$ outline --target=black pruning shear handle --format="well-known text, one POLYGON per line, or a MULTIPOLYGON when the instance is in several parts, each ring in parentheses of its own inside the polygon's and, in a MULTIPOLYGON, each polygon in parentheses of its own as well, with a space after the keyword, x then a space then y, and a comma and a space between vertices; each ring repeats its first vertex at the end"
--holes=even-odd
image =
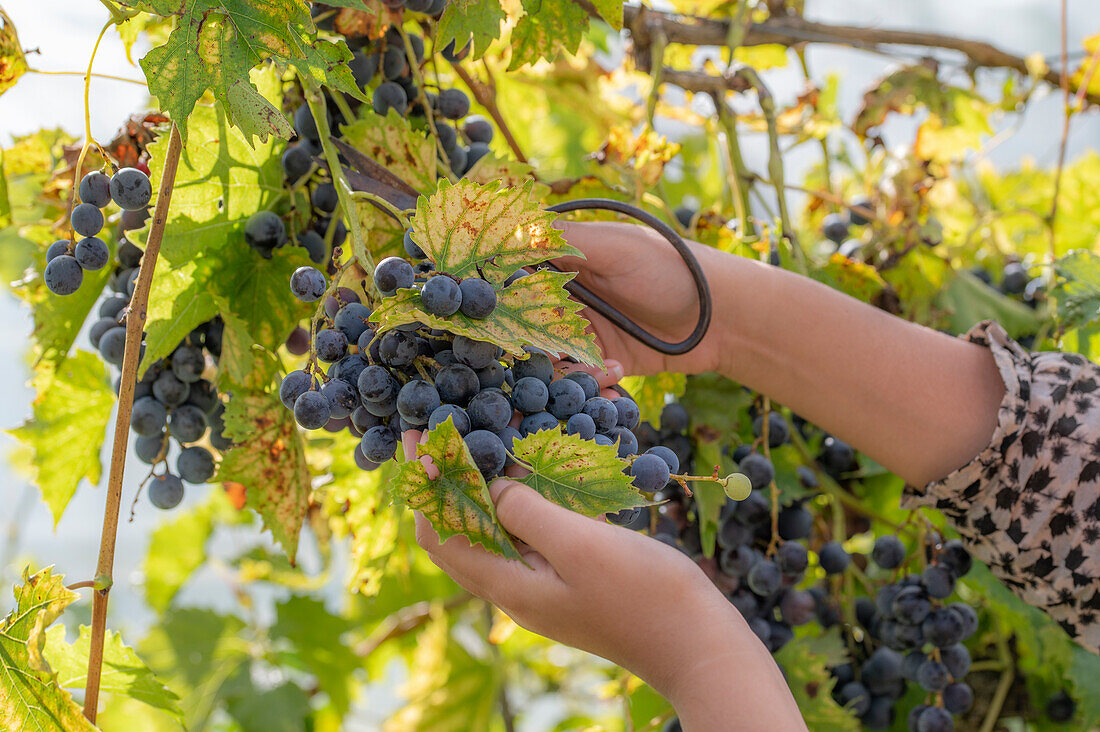
MULTIPOLYGON (((584 210, 604 210, 628 216, 651 228, 663 237, 680 255, 692 277, 699 300, 699 314, 695 328, 684 340, 677 342, 666 341, 647 331, 602 298, 574 280, 566 283, 565 289, 579 301, 604 317, 632 337, 653 350, 669 355, 682 355, 692 350, 702 341, 710 325, 713 311, 713 301, 705 275, 697 259, 685 242, 673 228, 657 217, 639 208, 617 200, 598 198, 584 198, 548 206, 547 210, 561 214, 584 210)), ((414 209, 419 193, 383 166, 341 140, 332 137, 331 141, 351 167, 343 166, 344 173, 353 190, 367 192, 380 197, 402 210, 414 209)), ((561 271, 548 261, 544 266, 561 271)))

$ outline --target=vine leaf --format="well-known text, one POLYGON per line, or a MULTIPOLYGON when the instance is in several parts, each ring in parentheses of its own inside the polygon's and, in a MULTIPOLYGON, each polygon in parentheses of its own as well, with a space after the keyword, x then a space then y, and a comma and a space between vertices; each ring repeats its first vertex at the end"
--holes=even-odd
POLYGON ((351 622, 344 617, 330 613, 322 600, 304 596, 296 596, 276 605, 277 621, 269 631, 273 639, 283 638, 291 642, 296 649, 296 661, 317 677, 319 687, 329 696, 331 704, 339 715, 345 715, 356 696, 358 686, 353 676, 362 662, 349 645, 341 641, 344 634, 353 629, 351 622))
POLYGON ((514 70, 544 58, 552 58, 560 52, 576 53, 588 26, 587 14, 581 5, 571 1, 523 0, 524 15, 520 17, 511 33, 512 55, 509 70, 514 70))
MULTIPOLYGON (((286 283, 295 268, 309 262, 303 247, 285 246, 267 260, 249 248, 243 237, 244 224, 253 213, 272 208, 283 192, 283 173, 272 142, 249 145, 244 133, 230 126, 220 104, 198 108, 191 116, 191 139, 179 163, 173 197, 149 300, 145 355, 139 373, 143 374, 150 364, 170 354, 188 332, 218 314, 236 323, 242 337, 227 340, 220 363, 241 382, 242 364, 252 366, 251 349, 257 344, 279 343, 309 311, 309 306, 285 295, 286 283)), ((276 105, 281 104, 279 81, 272 70, 252 74, 258 89, 276 105)), ((163 139, 150 145, 153 187, 158 185, 167 146, 163 139)))
POLYGON ((29 729, 65 732, 83 732, 97 729, 83 715, 80 707, 59 684, 42 659, 41 652, 45 643, 45 631, 78 596, 64 587, 63 576, 54 574, 51 567, 32 575, 24 572, 22 585, 14 587, 15 607, 0 624, 0 717, 6 729, 29 729))
POLYGON ((242 129, 248 141, 254 135, 265 141, 269 135, 291 138, 294 130, 282 112, 250 79, 251 69, 269 58, 292 67, 317 82, 365 101, 346 63, 352 56, 345 43, 318 40, 308 4, 291 0, 276 0, 260 4, 244 0, 193 0, 184 4, 176 0, 126 0, 122 5, 164 16, 176 16, 176 25, 164 44, 153 49, 140 61, 152 93, 177 124, 186 141, 189 133, 188 118, 207 89, 223 105, 232 124, 242 129))
POLYGON ((453 41, 457 50, 461 50, 468 42, 473 44, 469 55, 473 61, 482 56, 490 43, 500 37, 502 24, 506 19, 506 14, 499 0, 456 0, 448 3, 447 7, 440 19, 437 28, 437 47, 443 48, 453 41))
POLYGON ((82 479, 86 478, 94 484, 99 482, 102 472, 100 452, 115 399, 104 364, 97 355, 82 351, 78 351, 55 368, 38 368, 33 383, 37 396, 33 408, 33 417, 10 433, 32 450, 31 466, 45 502, 50 509, 56 526, 82 479))
POLYGON ((611 445, 602 445, 554 430, 545 430, 528 435, 514 443, 514 454, 517 460, 527 465, 532 472, 520 480, 549 500, 584 515, 593 516, 649 504, 633 485, 631 478, 623 473, 624 462, 618 458, 616 448, 611 445))
POLYGON ((1079 328, 1093 324, 1100 320, 1100 256, 1087 250, 1079 250, 1070 253, 1056 261, 1054 265, 1057 280, 1050 293, 1057 303, 1056 315, 1062 329, 1079 328))
POLYGON ((13 86, 28 68, 22 47, 19 40, 15 26, 8 15, 0 7, 0 95, 13 86))
POLYGON ((493 553, 516 559, 521 558, 511 539, 498 522, 485 480, 476 467, 463 439, 449 418, 428 433, 428 440, 417 447, 417 457, 429 456, 440 473, 439 478, 431 479, 421 460, 413 459, 401 464, 391 487, 395 498, 426 517, 442 540, 455 535, 464 535, 472 544, 479 544, 493 553))
POLYGON ((367 115, 341 128, 344 141, 383 166, 417 190, 431 190, 435 188, 437 179, 437 159, 436 146, 433 139, 413 130, 408 120, 398 115, 396 111, 391 110, 385 118, 375 114, 367 115))
MULTIPOLYGON (((165 686, 137 655, 133 649, 125 645, 119 633, 108 631, 104 641, 101 686, 102 691, 117 693, 139 701, 151 707, 165 711, 181 722, 183 718, 179 697, 165 686)), ((58 684, 62 687, 83 689, 86 681, 89 655, 91 644, 91 627, 82 625, 76 642, 71 644, 66 641, 64 625, 50 627, 46 634, 45 654, 55 672, 58 684)))
POLYGON ((555 353, 565 353, 586 364, 602 365, 602 359, 593 334, 586 332, 588 322, 578 313, 582 306, 569 298, 563 287, 574 275, 546 270, 541 270, 517 280, 498 292, 497 306, 490 317, 482 320, 472 319, 460 313, 444 318, 432 315, 420 309, 420 294, 412 289, 399 290, 395 296, 384 298, 370 319, 381 324, 381 330, 388 330, 403 324, 419 321, 433 328, 443 329, 478 340, 493 342, 513 355, 522 356, 524 344, 555 353))
POLYGON ((264 523, 291 560, 295 559, 301 525, 308 509, 311 484, 302 438, 297 429, 291 412, 283 407, 277 395, 258 390, 235 390, 228 402, 224 416, 226 435, 239 443, 223 456, 215 481, 241 483, 246 487, 247 505, 259 513, 264 523))
POLYGON ((495 184, 483 185, 465 180, 452 185, 445 179, 431 196, 419 198, 412 236, 439 270, 460 277, 475 275, 479 268, 494 270, 506 277, 519 268, 564 256, 582 256, 579 251, 566 243, 560 231, 551 226, 557 215, 539 207, 531 180, 516 188, 502 188, 495 184))
POLYGON ((686 389, 686 375, 667 372, 661 372, 656 374, 644 376, 627 376, 620 383, 637 403, 641 414, 641 420, 648 422, 655 426, 659 423, 660 413, 666 403, 666 396, 671 395, 674 400, 679 399, 684 393, 686 389))
POLYGON ((551 190, 549 186, 535 180, 534 171, 534 166, 529 164, 497 157, 491 152, 481 158, 462 178, 481 184, 493 184, 506 187, 518 187, 533 180, 533 197, 541 201, 549 195, 551 190))
POLYGON ((827 729, 839 732, 858 732, 862 727, 857 717, 850 711, 840 706, 832 697, 832 690, 836 680, 829 673, 829 667, 851 661, 836 627, 817 637, 801 637, 797 643, 789 643, 776 654, 776 660, 789 670, 789 686, 808 727, 812 729, 827 729))

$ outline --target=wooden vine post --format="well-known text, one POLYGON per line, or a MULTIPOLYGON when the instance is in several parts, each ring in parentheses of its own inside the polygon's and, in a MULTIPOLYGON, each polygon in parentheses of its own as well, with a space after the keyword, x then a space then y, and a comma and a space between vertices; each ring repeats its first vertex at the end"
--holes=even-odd
POLYGON ((163 235, 183 141, 174 123, 169 133, 169 145, 160 183, 149 234, 133 296, 126 315, 126 335, 106 500, 93 599, 92 632, 84 704, 84 716, 93 723, 96 719, 102 668, 108 598, 113 581, 112 577, 125 464, 136 379, 147 312, 148 297, 163 235))

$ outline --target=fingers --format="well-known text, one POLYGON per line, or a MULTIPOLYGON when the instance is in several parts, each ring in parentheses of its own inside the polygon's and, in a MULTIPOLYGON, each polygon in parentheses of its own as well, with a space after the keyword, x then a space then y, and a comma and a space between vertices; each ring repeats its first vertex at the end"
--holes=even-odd
POLYGON ((473 546, 463 536, 454 536, 441 543, 437 533, 426 518, 418 512, 415 514, 418 544, 428 552, 431 560, 467 590, 499 606, 512 608, 545 598, 547 593, 563 585, 545 558, 532 551, 523 553, 527 565, 490 553, 480 546, 473 546))
POLYGON ((592 539, 606 527, 566 508, 552 503, 524 484, 503 478, 495 481, 489 486, 490 494, 496 506, 497 518, 506 530, 541 554, 563 575, 592 544, 592 539))
MULTIPOLYGON (((428 437, 428 433, 410 429, 403 432, 401 437, 402 441, 403 452, 406 461, 416 459, 417 451, 417 445, 426 441, 428 437)), ((429 456, 425 455, 419 458, 424 467, 429 478, 434 479, 441 474, 429 456)))

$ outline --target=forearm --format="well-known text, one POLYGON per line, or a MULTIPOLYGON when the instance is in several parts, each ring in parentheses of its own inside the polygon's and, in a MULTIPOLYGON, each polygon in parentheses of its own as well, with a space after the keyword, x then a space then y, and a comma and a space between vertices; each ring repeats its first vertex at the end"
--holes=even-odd
POLYGON ((719 368, 724 374, 772 398, 854 446, 915 485, 938 479, 972 459, 990 441, 1004 389, 989 350, 902 320, 809 279, 761 263, 699 247, 715 299, 714 325, 723 338, 719 368))
POLYGON ((736 729, 745 732, 800 732, 806 728, 786 681, 768 651, 752 632, 742 618, 732 611, 730 620, 725 629, 728 633, 726 638, 713 640, 706 649, 692 655, 693 660, 676 674, 680 682, 669 698, 675 707, 683 728, 687 732, 736 729))

